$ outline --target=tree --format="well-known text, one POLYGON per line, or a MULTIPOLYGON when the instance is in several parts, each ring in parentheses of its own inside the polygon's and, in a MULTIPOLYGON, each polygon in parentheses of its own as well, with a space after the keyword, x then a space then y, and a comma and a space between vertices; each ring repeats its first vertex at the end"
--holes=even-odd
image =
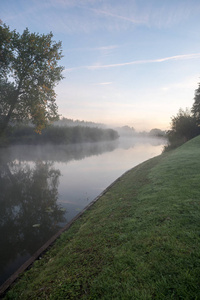
POLYGON ((41 130, 46 127, 49 121, 57 120, 58 115, 56 101, 56 96, 54 88, 63 77, 62 75, 63 67, 58 65, 58 61, 62 58, 61 42, 56 43, 53 39, 53 33, 39 35, 38 33, 31 33, 26 28, 21 35, 15 31, 10 31, 9 27, 4 24, 0 23, 0 137, 11 122, 31 121, 36 126, 36 132, 41 133, 41 130))
POLYGON ((166 132, 162 130, 157 128, 154 128, 150 130, 149 135, 151 136, 160 137, 164 137, 166 133, 166 132))
POLYGON ((199 134, 199 129, 196 123, 195 119, 191 114, 190 110, 189 109, 183 110, 184 109, 179 109, 179 111, 177 115, 172 117, 171 125, 171 129, 167 132, 167 136, 170 144, 170 146, 166 148, 174 148, 178 146, 191 139, 199 134))
POLYGON ((192 112, 198 126, 199 125, 200 127, 200 83, 199 86, 195 91, 194 103, 192 108, 192 112))

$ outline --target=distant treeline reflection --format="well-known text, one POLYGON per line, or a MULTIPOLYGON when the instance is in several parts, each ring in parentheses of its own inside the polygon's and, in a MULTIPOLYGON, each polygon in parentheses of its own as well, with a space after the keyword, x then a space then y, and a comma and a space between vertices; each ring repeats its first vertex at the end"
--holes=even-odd
POLYGON ((13 145, 7 148, 6 153, 3 148, 0 148, 0 161, 9 162, 17 160, 21 162, 26 161, 34 161, 40 160, 38 161, 55 162, 63 162, 67 163, 73 160, 81 160, 88 157, 95 155, 100 155, 105 152, 112 152, 118 145, 118 141, 113 142, 93 143, 84 143, 65 145, 57 145, 59 146, 53 145, 13 145))
POLYGON ((8 141, 12 144, 44 144, 48 143, 55 144, 73 144, 87 142, 110 141, 115 140, 119 137, 118 132, 112 129, 107 129, 97 128, 86 126, 76 126, 72 127, 64 126, 50 126, 43 130, 41 134, 37 134, 32 126, 21 125, 21 126, 10 128, 7 134, 8 141))

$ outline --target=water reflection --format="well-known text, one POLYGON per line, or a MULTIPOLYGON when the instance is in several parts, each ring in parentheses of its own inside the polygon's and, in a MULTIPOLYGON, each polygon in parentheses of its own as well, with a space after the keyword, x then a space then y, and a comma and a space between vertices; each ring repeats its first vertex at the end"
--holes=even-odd
POLYGON ((111 152, 118 147, 119 142, 103 142, 101 143, 89 143, 70 145, 56 145, 58 146, 50 145, 39 146, 27 145, 16 145, 11 147, 5 151, 0 148, 0 154, 1 158, 5 161, 16 160, 23 162, 24 161, 32 161, 39 160, 44 161, 59 162, 63 162, 67 163, 73 160, 81 160, 88 157, 95 155, 100 155, 105 152, 111 152))
POLYGON ((0 148, 0 160, 6 161, 10 161, 17 160, 22 162, 25 161, 33 161, 37 160, 57 162, 63 162, 67 163, 74 160, 81 160, 87 157, 100 155, 106 152, 111 152, 117 149, 129 149, 134 147, 139 144, 149 144, 152 146, 159 146, 165 144, 166 140, 159 138, 137 138, 121 138, 118 140, 110 142, 102 142, 77 144, 65 145, 56 145, 58 146, 50 145, 45 145, 41 146, 37 145, 36 146, 30 145, 16 145, 9 148, 5 150, 0 148))
POLYGON ((123 139, 113 142, 74 145, 42 146, 15 146, 4 149, 0 149, 0 257, 0 285, 5 280, 27 259, 51 237, 59 228, 68 222, 82 209, 119 176, 132 167, 151 157, 160 154, 165 141, 156 139, 135 139, 123 139))
POLYGON ((47 240, 51 237, 53 233, 58 232, 59 224, 66 221, 63 210, 58 204, 58 187, 60 171, 53 168, 52 164, 40 161, 36 161, 31 169, 28 163, 22 164, 18 161, 13 161, 9 163, 1 163, 0 170, 0 225, 0 267, 1 273, 5 272, 6 267, 12 260, 13 262, 20 256, 27 256, 32 254, 47 240))

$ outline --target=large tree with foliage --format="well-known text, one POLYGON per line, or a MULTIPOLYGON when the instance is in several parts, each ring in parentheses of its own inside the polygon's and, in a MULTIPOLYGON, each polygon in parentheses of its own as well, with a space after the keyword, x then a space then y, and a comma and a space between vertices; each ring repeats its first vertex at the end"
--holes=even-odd
POLYGON ((62 78, 63 67, 58 65, 58 61, 62 58, 61 42, 52 41, 53 33, 39 35, 38 33, 31 33, 26 28, 22 34, 10 30, 9 27, 1 23, 0 26, 0 136, 3 134, 9 123, 24 121, 30 121, 36 126, 36 131, 40 133, 42 129, 46 126, 49 121, 54 120, 58 117, 56 101, 55 87, 62 78))
POLYGON ((199 134, 199 129, 196 123, 195 119, 192 115, 189 109, 184 110, 180 108, 177 114, 177 115, 172 117, 171 122, 171 129, 167 132, 167 136, 170 144, 166 149, 174 148, 178 146, 191 139, 199 134))
POLYGON ((195 91, 194 103, 192 108, 192 112, 198 126, 199 124, 200 126, 200 83, 199 86, 195 91))

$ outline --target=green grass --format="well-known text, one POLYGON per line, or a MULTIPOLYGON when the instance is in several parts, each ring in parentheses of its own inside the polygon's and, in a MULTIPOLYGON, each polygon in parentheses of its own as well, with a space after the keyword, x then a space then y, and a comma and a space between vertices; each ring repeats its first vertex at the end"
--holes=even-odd
POLYGON ((197 137, 177 149, 159 156, 147 161, 128 172, 103 196, 57 240, 53 247, 45 254, 41 260, 37 261, 29 271, 25 272, 11 290, 7 292, 5 299, 143 299, 200 299, 200 145, 200 137, 197 137))

